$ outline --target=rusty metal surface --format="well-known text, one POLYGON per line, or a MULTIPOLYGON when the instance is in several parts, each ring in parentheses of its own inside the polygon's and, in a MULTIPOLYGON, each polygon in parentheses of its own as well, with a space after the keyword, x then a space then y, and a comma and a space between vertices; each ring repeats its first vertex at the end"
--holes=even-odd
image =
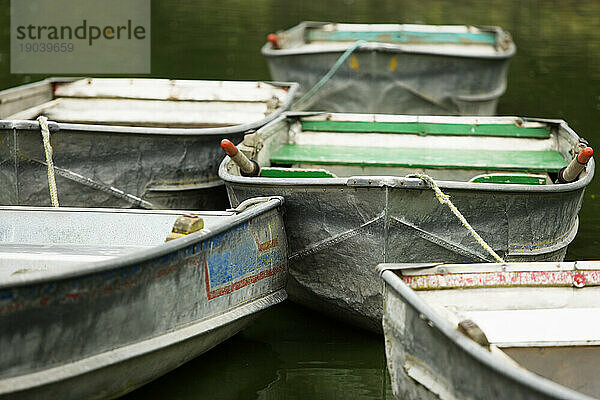
MULTIPOLYGON (((49 122, 59 200, 62 206, 79 207, 134 207, 206 210, 226 208, 227 204, 225 189, 217 175, 218 165, 222 157, 219 142, 225 136, 238 143, 246 131, 260 127, 278 116, 289 107, 297 87, 297 84, 267 83, 273 87, 287 89, 287 98, 267 115, 257 114, 254 122, 226 127, 206 128, 169 128, 134 126, 96 125, 49 122)), ((0 198, 0 205, 50 206, 45 159, 38 123, 33 121, 0 120, 0 184, 3 188, 0 198)), ((5 108, 0 110, 5 117, 15 111, 32 107, 51 98, 53 85, 64 80, 53 79, 0 92, 0 99, 5 108)))
MULTIPOLYGON (((234 205, 250 197, 266 195, 277 195, 286 198, 286 225, 290 248, 290 281, 288 287, 291 299, 372 330, 381 331, 382 301, 382 284, 375 271, 375 266, 382 262, 484 262, 492 260, 445 205, 440 204, 435 195, 420 179, 391 176, 356 176, 352 177, 283 179, 242 177, 229 167, 230 160, 226 158, 221 165, 219 175, 226 183, 230 199, 234 205)), ((446 180, 436 182, 476 230, 501 257, 508 261, 527 261, 562 260, 577 231, 579 211, 585 188, 594 175, 594 164, 590 164, 586 175, 574 183, 540 186, 484 184, 446 180)), ((282 143, 276 131, 285 132, 288 127, 283 117, 258 132, 268 137, 261 151, 269 152, 273 143, 282 143)), ((563 122, 554 122, 559 127, 565 148, 577 141, 577 135, 563 122)), ((258 153, 259 163, 269 158, 258 153)), ((486 118, 478 118, 482 124, 486 118)))
POLYGON ((176 212, 137 211, 133 213, 117 210, 0 208, 0 215, 22 216, 38 223, 33 228, 47 233, 4 235, 0 244, 1 269, 11 268, 9 260, 29 259, 29 268, 1 277, 0 287, 0 398, 106 398, 123 394, 173 369, 231 336, 244 327, 256 313, 287 298, 284 290, 287 272, 287 247, 282 218, 282 199, 268 199, 240 213, 202 215, 208 224, 206 229, 166 243, 164 239, 177 216, 176 212), (83 262, 89 253, 106 256, 106 260, 83 262), (30 259, 37 251, 50 256, 41 261, 30 259), (146 232, 136 242, 131 226, 146 232), (123 226, 123 232, 111 236, 105 233, 123 226), (81 254, 78 262, 69 261, 68 254, 81 254), (121 254, 111 254, 105 249, 120 248, 121 254), (35 241, 45 238, 45 246, 36 246, 35 241), (149 216, 150 223, 144 227, 144 214, 149 216), (97 232, 100 242, 95 244, 93 232, 97 232), (26 246, 34 246, 34 252, 27 251, 26 246), (78 227, 85 233, 76 236, 78 227), (54 221, 59 228, 53 230, 54 221))
MULTIPOLYGON (((502 40, 507 41, 506 49, 497 49, 491 54, 480 52, 464 56, 460 47, 455 51, 445 51, 443 47, 423 50, 411 45, 369 42, 357 49, 350 58, 316 94, 306 109, 339 112, 359 112, 400 114, 442 115, 495 115, 498 98, 504 93, 509 60, 516 50, 511 38, 499 28, 489 28, 502 40)), ((301 85, 297 95, 302 96, 324 76, 346 49, 352 46, 352 42, 337 42, 337 48, 302 43, 304 29, 329 24, 318 22, 306 22, 278 34, 285 38, 289 37, 292 45, 275 50, 269 42, 263 46, 262 52, 266 59, 273 79, 297 82, 301 85)))
POLYGON ((488 399, 495 398, 518 399, 565 399, 590 400, 590 397, 567 388, 531 372, 510 361, 497 356, 459 332, 452 324, 437 313, 411 289, 394 272, 382 267, 382 276, 385 286, 383 327, 385 335, 386 356, 394 394, 397 399, 408 400, 451 398, 488 399))
POLYGON ((508 287, 529 286, 534 285, 540 287, 572 287, 595 286, 600 285, 600 271, 573 271, 508 271, 488 273, 459 273, 419 276, 408 276, 404 278, 405 283, 412 289, 417 290, 431 290, 465 288, 508 287))

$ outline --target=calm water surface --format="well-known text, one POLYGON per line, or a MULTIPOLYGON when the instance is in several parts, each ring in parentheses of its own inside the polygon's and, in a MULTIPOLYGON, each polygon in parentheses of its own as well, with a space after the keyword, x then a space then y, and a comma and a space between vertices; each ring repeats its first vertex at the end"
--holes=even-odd
MULTIPOLYGON (((269 79, 267 67, 259 51, 267 33, 292 26, 303 20, 353 22, 498 25, 512 33, 519 50, 511 62, 507 91, 500 101, 498 114, 565 119, 575 131, 600 148, 600 1, 526 1, 520 0, 484 1, 338 1, 307 0, 273 1, 169 1, 152 1, 152 75, 157 77, 262 80, 269 79)), ((151 384, 129 395, 127 399, 212 399, 372 399, 391 398, 381 337, 356 330, 291 304, 284 304, 263 314, 253 326, 215 349, 151 384)), ((578 234, 567 255, 568 260, 600 258, 599 237, 600 230, 599 179, 586 190, 578 234)), ((40 79, 44 76, 11 75, 9 55, 9 0, 0 0, 2 23, 0 27, 0 89, 40 79)))

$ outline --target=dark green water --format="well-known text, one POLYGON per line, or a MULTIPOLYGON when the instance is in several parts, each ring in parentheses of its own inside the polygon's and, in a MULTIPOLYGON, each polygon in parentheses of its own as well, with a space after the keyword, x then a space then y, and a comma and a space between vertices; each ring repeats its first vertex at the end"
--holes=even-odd
MULTIPOLYGON (((512 33, 518 49, 510 67, 507 92, 500 101, 498 114, 565 119, 575 131, 600 148, 600 2, 593 0, 530 1, 516 0, 488 1, 404 1, 392 0, 370 1, 261 0, 257 1, 169 1, 152 1, 152 75, 156 77, 261 80, 269 79, 267 67, 259 51, 267 33, 292 26, 303 20, 354 22, 498 25, 512 33)), ((358 331, 288 303, 267 312, 251 327, 234 338, 159 380, 129 395, 129 399, 167 398, 182 399, 372 399, 390 397, 381 337, 358 331)), ((580 218, 579 232, 567 255, 568 260, 600 258, 599 238, 600 208, 600 182, 597 178, 587 190, 580 218)), ((0 89, 36 80, 44 76, 10 75, 9 34, 9 0, 0 0, 0 89)))

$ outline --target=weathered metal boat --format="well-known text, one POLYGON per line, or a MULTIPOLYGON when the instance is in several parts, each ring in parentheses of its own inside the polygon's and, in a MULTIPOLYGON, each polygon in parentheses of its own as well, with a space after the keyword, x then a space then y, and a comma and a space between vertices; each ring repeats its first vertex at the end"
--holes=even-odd
POLYGON ((281 215, 283 198, 265 198, 251 200, 228 212, 200 212, 205 228, 164 243, 182 212, 168 211, 18 207, 0 207, 0 399, 58 398, 63 399, 96 399, 117 397, 158 377, 218 344, 242 329, 261 311, 284 300, 287 269, 287 244, 281 215))
POLYGON ((260 165, 260 176, 242 176, 237 165, 228 157, 221 163, 219 175, 226 183, 232 205, 254 196, 279 195, 286 198, 286 224, 290 249, 290 279, 288 290, 291 299, 379 331, 382 312, 382 283, 374 270, 380 262, 469 262, 494 261, 447 206, 440 203, 425 176, 421 179, 408 174, 428 174, 479 234, 506 261, 562 260, 578 229, 578 215, 585 188, 592 179, 595 166, 592 158, 574 182, 560 184, 553 183, 578 146, 580 138, 564 121, 509 117, 430 117, 323 113, 316 115, 289 114, 276 120, 245 139, 239 149, 260 165))
POLYGON ((401 400, 444 399, 588 399, 600 397, 600 385, 596 377, 599 366, 600 323, 597 317, 600 279, 600 262, 583 262, 439 265, 435 264, 382 264, 378 268, 385 283, 385 309, 383 321, 387 359, 394 395, 401 400))
POLYGON ((224 136, 240 141, 245 131, 258 128, 276 117, 289 107, 297 85, 281 83, 151 79, 67 78, 53 78, 7 90, 0 92, 0 183, 3 189, 0 194, 0 205, 50 206, 46 168, 47 162, 39 124, 33 120, 42 115, 48 118, 59 199, 62 206, 83 207, 128 207, 206 210, 227 208, 227 200, 223 184, 218 178, 217 171, 221 157, 218 141, 224 136))
POLYGON ((288 30, 269 35, 269 41, 261 48, 274 79, 298 82, 301 86, 298 94, 305 94, 327 74, 334 73, 311 99, 293 108, 344 112, 366 112, 400 114, 447 115, 494 115, 498 98, 505 92, 508 64, 516 49, 510 35, 497 27, 410 25, 384 24, 347 24, 324 22, 304 22, 288 30))

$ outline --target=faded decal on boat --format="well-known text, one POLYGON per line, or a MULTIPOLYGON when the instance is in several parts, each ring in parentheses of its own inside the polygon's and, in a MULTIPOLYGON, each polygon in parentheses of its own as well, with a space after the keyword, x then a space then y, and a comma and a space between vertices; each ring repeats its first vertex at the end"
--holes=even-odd
POLYGON ((0 317, 27 309, 45 307, 58 304, 75 303, 135 290, 147 290, 147 286, 165 279, 180 279, 185 270, 196 271, 194 277, 204 276, 207 295, 209 299, 221 296, 285 271, 286 254, 285 249, 285 238, 278 236, 282 229, 278 214, 273 213, 257 217, 252 220, 213 237, 141 263, 75 277, 59 281, 0 289, 0 317), (233 267, 227 271, 229 265, 233 267))
POLYGON ((600 270, 573 270, 569 271, 505 271, 482 273, 465 273, 412 276, 403 276, 402 279, 408 286, 415 290, 428 290, 462 288, 503 287, 526 286, 572 286, 579 287, 600 285, 600 270))
POLYGON ((251 220, 209 241, 206 245, 206 249, 210 254, 205 261, 205 275, 207 296, 209 300, 232 292, 271 276, 275 275, 284 271, 284 258, 278 236, 280 229, 278 216, 266 216, 270 220, 255 224, 251 220), (231 250, 212 253, 210 248, 218 248, 222 241, 226 241, 232 245, 226 247, 231 250))
POLYGON ((29 308, 45 307, 61 303, 73 303, 119 293, 149 284, 169 276, 180 270, 198 267, 198 257, 189 256, 195 254, 197 245, 193 245, 186 248, 165 255, 145 263, 131 265, 111 270, 93 273, 65 280, 64 284, 55 282, 48 282, 37 285, 19 287, 0 290, 0 316, 29 308))

